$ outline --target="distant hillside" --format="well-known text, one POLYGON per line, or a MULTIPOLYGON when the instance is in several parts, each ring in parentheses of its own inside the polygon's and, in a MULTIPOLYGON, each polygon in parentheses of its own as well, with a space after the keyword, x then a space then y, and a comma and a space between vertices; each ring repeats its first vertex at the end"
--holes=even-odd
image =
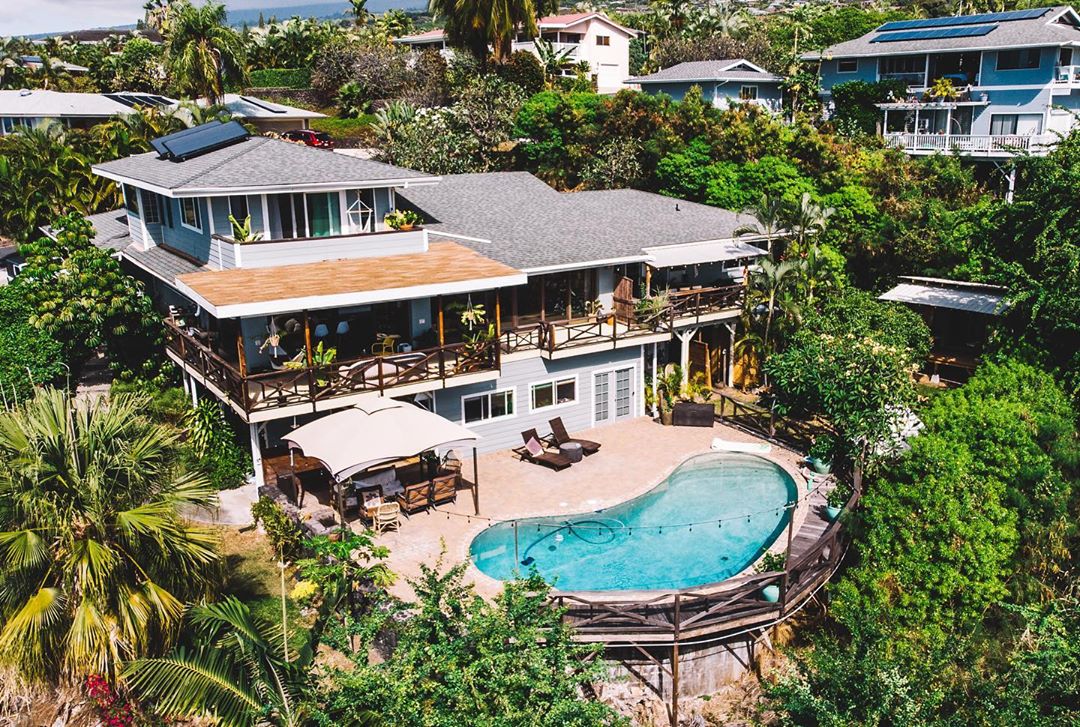
MULTIPOLYGON (((295 16, 323 19, 337 19, 345 16, 350 6, 348 2, 340 0, 336 2, 321 2, 252 8, 229 8, 228 13, 229 24, 240 25, 246 23, 250 26, 257 24, 260 14, 268 21, 272 17, 282 20, 295 16)), ((426 0, 369 0, 366 7, 370 13, 380 13, 393 8, 399 8, 409 10, 424 10, 427 6, 426 0)))

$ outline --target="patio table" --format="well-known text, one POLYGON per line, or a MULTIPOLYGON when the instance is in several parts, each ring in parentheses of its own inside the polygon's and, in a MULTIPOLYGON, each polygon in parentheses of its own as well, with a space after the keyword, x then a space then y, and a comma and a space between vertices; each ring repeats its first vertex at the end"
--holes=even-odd
POLYGON ((583 458, 583 450, 581 444, 577 442, 567 442, 560 445, 559 448, 560 453, 565 456, 572 462, 580 462, 583 458))

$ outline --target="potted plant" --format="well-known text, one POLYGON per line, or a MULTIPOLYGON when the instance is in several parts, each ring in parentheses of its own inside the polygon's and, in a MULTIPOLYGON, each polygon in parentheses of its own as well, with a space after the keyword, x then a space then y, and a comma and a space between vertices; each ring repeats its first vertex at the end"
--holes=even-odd
POLYGON ((673 416, 674 425, 712 427, 715 419, 715 406, 709 402, 713 394, 711 387, 707 384, 704 374, 700 372, 685 384, 680 394, 679 401, 674 405, 673 416))
POLYGON ((832 463, 836 448, 836 439, 830 435, 823 435, 815 438, 808 452, 808 462, 811 468, 818 474, 829 474, 831 471, 832 463))
POLYGON ((673 412, 682 390, 682 369, 677 365, 669 364, 657 378, 655 395, 659 404, 661 423, 665 425, 671 425, 673 420, 673 412))
POLYGON ((385 215, 384 219, 384 223, 393 230, 404 231, 411 230, 422 222, 422 219, 418 213, 412 210, 397 210, 395 209, 385 215))
POLYGON ((839 484, 827 493, 825 511, 827 518, 831 521, 836 521, 851 495, 850 488, 843 484, 839 484))
POLYGON ((643 295, 635 301, 635 318, 638 323, 654 329, 659 328, 667 316, 670 306, 670 296, 667 290, 651 295, 643 295))
MULTIPOLYGON (((759 562, 756 568, 757 573, 764 573, 779 572, 784 570, 786 563, 786 553, 781 553, 767 552, 759 562)), ((780 592, 779 584, 771 584, 761 589, 761 594, 764 601, 771 603, 779 602, 780 592)))
POLYGON ((230 214, 228 218, 232 228, 233 238, 238 243, 256 242, 262 239, 262 232, 252 232, 251 225, 251 217, 249 214, 241 224, 234 216, 230 214))
POLYGON ((954 100, 959 97, 959 92, 955 87, 951 79, 947 78, 939 78, 934 80, 933 84, 926 94, 927 100, 950 101, 954 100))

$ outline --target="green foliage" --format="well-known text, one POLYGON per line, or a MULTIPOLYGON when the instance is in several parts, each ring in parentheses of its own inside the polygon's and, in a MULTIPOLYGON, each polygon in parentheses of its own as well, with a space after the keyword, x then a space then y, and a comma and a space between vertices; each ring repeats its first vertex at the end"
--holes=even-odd
POLYGON ((549 587, 538 576, 506 583, 502 594, 489 604, 463 583, 465 563, 444 571, 421 564, 421 577, 411 584, 418 600, 410 606, 415 616, 397 625, 397 642, 392 658, 379 664, 369 664, 363 659, 351 670, 334 672, 320 724, 352 724, 359 713, 377 713, 388 724, 427 726, 468 724, 483 727, 524 724, 580 727, 625 724, 608 706, 581 698, 579 689, 601 675, 603 664, 593 658, 597 647, 575 643, 558 610, 550 608, 546 602, 549 587))
POLYGON ((879 82, 853 81, 837 84, 831 90, 832 99, 835 105, 834 122, 838 129, 847 135, 862 134, 874 134, 882 117, 881 112, 875 104, 906 98, 907 92, 907 85, 905 81, 895 80, 884 80, 879 82))
POLYGON ((249 85, 254 88, 270 88, 307 89, 311 83, 311 71, 306 68, 262 68, 250 71, 249 85))
POLYGON ((32 396, 35 385, 59 384, 64 382, 66 371, 63 361, 63 345, 48 333, 30 323, 32 312, 22 288, 19 277, 14 282, 0 289, 0 399, 6 402, 22 401, 32 396))
POLYGON ((105 401, 78 404, 63 391, 45 390, 17 409, 0 414, 0 579, 0 660, 32 680, 55 680, 101 674, 113 679, 122 661, 149 653, 171 642, 187 601, 207 596, 215 579, 216 557, 210 533, 183 520, 181 508, 213 505, 213 492, 201 475, 184 469, 177 458, 177 435, 171 427, 149 421, 143 414, 147 398, 121 395, 105 401))
POLYGON ((251 507, 253 521, 255 525, 261 524, 276 554, 285 561, 290 561, 302 552, 303 536, 299 526, 295 520, 289 516, 281 505, 267 497, 260 497, 251 507))
POLYGON ((246 49, 238 33, 228 26, 224 4, 211 1, 199 6, 192 5, 188 0, 176 0, 170 7, 170 25, 165 46, 171 84, 179 92, 206 99, 213 104, 223 95, 228 84, 239 84, 247 80, 246 49))
POLYGON ((494 70, 502 78, 508 82, 517 85, 527 94, 531 95, 539 92, 544 88, 545 80, 545 71, 536 55, 526 50, 514 52, 506 63, 497 65, 494 70))
POLYGON ((252 467, 252 462, 246 450, 238 444, 236 432, 228 423, 219 402, 203 399, 187 416, 188 441, 194 455, 193 466, 201 467, 210 482, 217 490, 232 489, 244 484, 252 467))
POLYGON ((852 291, 826 305, 820 314, 809 312, 785 350, 770 357, 765 363, 765 370, 776 389, 779 411, 816 413, 825 417, 837 431, 844 453, 864 461, 891 430, 899 414, 915 404, 916 394, 911 375, 924 357, 929 345, 929 331, 917 314, 900 306, 877 302, 866 294, 852 291))
POLYGON ((30 323, 66 344, 65 356, 73 371, 95 347, 105 345, 114 371, 123 378, 161 379, 163 359, 160 346, 160 319, 140 284, 122 270, 119 262, 106 250, 95 247, 91 241, 94 231, 90 223, 76 213, 59 218, 53 225, 53 237, 45 236, 20 248, 26 262, 20 285, 31 313, 30 323))

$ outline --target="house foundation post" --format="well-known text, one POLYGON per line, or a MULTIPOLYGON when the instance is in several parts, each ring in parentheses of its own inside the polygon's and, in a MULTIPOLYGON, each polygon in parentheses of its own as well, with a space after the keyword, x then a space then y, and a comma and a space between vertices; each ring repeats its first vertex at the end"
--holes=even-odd
POLYGON ((259 432, 259 425, 255 423, 250 423, 249 428, 250 442, 255 484, 260 488, 266 486, 261 450, 259 432))
POLYGON ((683 331, 676 332, 681 344, 680 363, 682 370, 682 382, 685 386, 689 380, 689 365, 690 343, 693 338, 698 332, 697 327, 683 331))
POLYGON ((733 323, 729 324, 725 323, 724 325, 728 333, 728 351, 727 360, 726 385, 730 387, 734 387, 734 345, 736 333, 736 325, 733 323))

